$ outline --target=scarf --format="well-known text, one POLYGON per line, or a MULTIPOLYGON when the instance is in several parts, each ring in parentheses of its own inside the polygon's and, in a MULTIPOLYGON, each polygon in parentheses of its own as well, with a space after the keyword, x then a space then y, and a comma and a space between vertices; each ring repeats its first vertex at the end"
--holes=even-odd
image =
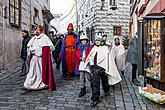
POLYGON ((86 50, 90 45, 90 43, 86 43, 86 44, 81 43, 80 46, 80 56, 82 56, 84 50, 86 50))

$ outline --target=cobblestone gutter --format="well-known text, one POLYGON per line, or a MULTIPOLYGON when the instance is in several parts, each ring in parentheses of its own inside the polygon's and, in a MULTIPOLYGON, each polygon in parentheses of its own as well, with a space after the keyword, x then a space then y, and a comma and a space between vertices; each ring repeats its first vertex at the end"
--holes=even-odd
POLYGON ((11 75, 16 74, 14 73, 19 73, 19 72, 21 69, 21 60, 17 60, 15 61, 11 64, 6 65, 4 69, 2 68, 0 68, 0 80, 2 80, 6 78, 11 75))

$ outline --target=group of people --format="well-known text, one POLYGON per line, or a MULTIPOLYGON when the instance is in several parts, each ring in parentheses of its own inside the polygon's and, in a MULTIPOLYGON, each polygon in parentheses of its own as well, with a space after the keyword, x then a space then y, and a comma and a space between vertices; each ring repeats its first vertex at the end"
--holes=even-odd
POLYGON ((118 83, 122 80, 120 74, 124 76, 125 64, 126 60, 131 63, 133 68, 132 71, 132 81, 138 86, 138 82, 136 79, 136 75, 137 63, 132 61, 138 59, 132 54, 137 54, 133 48, 137 46, 131 47, 131 45, 137 45, 136 39, 131 41, 127 56, 126 57, 126 52, 124 47, 121 43, 118 37, 115 38, 113 42, 107 41, 107 35, 100 36, 96 34, 94 43, 91 44, 88 37, 84 34, 78 35, 74 34, 74 30, 72 22, 70 23, 67 29, 68 33, 64 36, 57 34, 55 39, 52 40, 47 36, 43 33, 43 27, 40 25, 38 25, 32 38, 28 36, 28 32, 24 30, 22 32, 23 40, 22 45, 21 58, 23 59, 22 74, 23 76, 26 72, 26 61, 30 62, 29 63, 29 71, 27 75, 26 79, 24 83, 24 89, 36 90, 45 88, 49 88, 51 90, 56 90, 56 83, 54 77, 52 63, 54 61, 56 62, 56 68, 59 69, 62 60, 62 76, 65 78, 71 78, 75 76, 79 76, 81 84, 80 91, 78 95, 80 98, 86 94, 86 80, 88 79, 90 83, 91 87, 92 94, 91 101, 92 99, 91 106, 92 107, 96 106, 99 102, 100 94, 100 81, 101 79, 103 89, 105 93, 105 97, 109 95, 109 90, 111 85, 114 85, 118 83), (51 52, 53 57, 53 61, 52 62, 51 56, 51 52))

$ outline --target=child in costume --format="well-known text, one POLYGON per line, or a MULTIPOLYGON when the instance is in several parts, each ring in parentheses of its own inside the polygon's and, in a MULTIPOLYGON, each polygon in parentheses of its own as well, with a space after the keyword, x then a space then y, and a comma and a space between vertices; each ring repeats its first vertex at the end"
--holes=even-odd
POLYGON ((87 57, 93 46, 87 41, 89 41, 87 36, 83 35, 81 35, 80 38, 81 43, 80 44, 77 48, 75 54, 76 52, 76 68, 75 72, 76 70, 76 75, 77 75, 81 74, 80 75, 81 89, 79 95, 79 97, 81 97, 85 95, 86 93, 86 84, 85 86, 86 80, 86 75, 89 81, 90 79, 90 74, 85 71, 84 72, 85 65, 85 61, 87 57))
POLYGON ((85 62, 86 66, 86 71, 88 71, 92 76, 91 84, 92 94, 91 101, 92 99, 91 106, 92 107, 96 106, 99 102, 100 94, 100 78, 102 82, 102 86, 106 97, 109 93, 110 85, 113 85, 121 81, 121 78, 115 63, 115 58, 113 53, 109 48, 109 46, 105 45, 101 46, 101 36, 96 36, 95 39, 95 45, 90 52, 85 62))

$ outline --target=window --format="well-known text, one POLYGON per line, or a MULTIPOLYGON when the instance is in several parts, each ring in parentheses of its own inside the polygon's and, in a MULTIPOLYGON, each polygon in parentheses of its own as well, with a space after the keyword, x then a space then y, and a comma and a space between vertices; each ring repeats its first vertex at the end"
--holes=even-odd
POLYGON ((34 24, 37 24, 38 21, 37 21, 39 18, 39 12, 35 7, 34 9, 34 13, 33 20, 34 24))
POLYGON ((112 6, 117 6, 117 0, 109 0, 109 5, 112 6))
POLYGON ((19 0, 9 0, 9 21, 12 26, 20 27, 21 15, 21 1, 19 0))
POLYGON ((119 26, 114 26, 113 31, 113 35, 117 35, 120 36, 121 34, 121 27, 119 26))

